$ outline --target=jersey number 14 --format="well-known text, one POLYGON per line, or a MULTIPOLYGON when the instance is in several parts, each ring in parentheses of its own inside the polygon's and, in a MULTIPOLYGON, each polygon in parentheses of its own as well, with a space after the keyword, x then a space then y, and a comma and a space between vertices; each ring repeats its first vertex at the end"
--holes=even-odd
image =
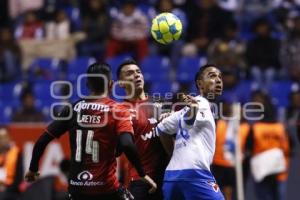
MULTIPOLYGON (((92 161, 95 163, 99 162, 99 144, 97 141, 93 141, 94 133, 94 131, 92 130, 88 130, 87 133, 85 149, 85 153, 90 154, 91 154, 92 158, 92 161)), ((83 133, 82 130, 76 130, 76 150, 75 159, 77 162, 81 162, 82 160, 82 137, 83 133)))

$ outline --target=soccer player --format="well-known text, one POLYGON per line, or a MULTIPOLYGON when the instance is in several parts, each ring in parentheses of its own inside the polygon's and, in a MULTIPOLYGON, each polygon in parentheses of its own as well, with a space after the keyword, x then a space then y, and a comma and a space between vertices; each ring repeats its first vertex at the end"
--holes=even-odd
POLYGON ((175 134, 176 136, 172 157, 166 169, 164 177, 163 192, 165 200, 192 200, 196 199, 219 200, 223 200, 224 198, 210 170, 210 166, 212 162, 215 150, 215 146, 216 138, 214 117, 210 107, 210 103, 214 98, 222 93, 223 84, 221 77, 221 72, 213 65, 205 65, 199 69, 195 77, 195 83, 200 94, 198 97, 183 96, 189 100, 188 106, 174 113, 160 122, 157 127, 158 134, 175 134))
POLYGON ((146 96, 144 89, 144 78, 140 68, 134 60, 129 59, 120 64, 117 71, 117 77, 118 77, 120 86, 124 88, 127 99, 125 99, 123 105, 127 107, 135 112, 132 120, 133 124, 135 144, 136 144, 138 150, 142 165, 145 171, 158 185, 158 189, 156 193, 151 194, 147 193, 149 186, 145 182, 140 180, 140 177, 135 169, 129 164, 129 180, 130 178, 129 189, 131 193, 132 193, 136 200, 158 200, 163 199, 162 194, 161 187, 164 171, 168 162, 168 158, 160 142, 159 138, 152 129, 157 125, 159 118, 156 105, 151 99, 146 96))
POLYGON ((151 188, 148 192, 155 192, 156 188, 156 184, 144 171, 140 163, 137 151, 132 138, 133 130, 130 118, 130 114, 128 110, 119 105, 108 97, 109 89, 112 86, 110 65, 102 63, 95 63, 88 67, 87 74, 87 85, 91 92, 91 98, 82 99, 76 102, 71 108, 67 107, 60 114, 61 119, 54 120, 40 137, 34 147, 29 170, 25 177, 29 181, 34 181, 38 176, 38 163, 48 143, 54 139, 59 137, 67 131, 69 131, 71 154, 71 165, 69 177, 69 187, 70 199, 75 200, 94 200, 98 199, 105 200, 113 200, 132 199, 132 195, 127 190, 120 186, 115 175, 116 171, 116 160, 115 155, 116 147, 118 143, 129 160, 135 167, 140 178, 149 184, 151 188))

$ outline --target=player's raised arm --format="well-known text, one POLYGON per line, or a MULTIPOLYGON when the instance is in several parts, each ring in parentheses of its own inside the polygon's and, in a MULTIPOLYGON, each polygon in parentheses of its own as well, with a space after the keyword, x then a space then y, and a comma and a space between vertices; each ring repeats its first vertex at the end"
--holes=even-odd
POLYGON ((183 102, 187 104, 188 109, 184 115, 184 117, 183 118, 185 123, 190 126, 193 125, 194 122, 196 118, 199 108, 199 106, 197 100, 192 96, 183 94, 181 97, 183 102))
POLYGON ((186 124, 191 125, 192 125, 196 118, 198 110, 198 103, 196 99, 192 96, 183 94, 181 97, 182 103, 185 103, 187 107, 184 108, 179 111, 175 112, 171 114, 167 117, 165 118, 157 125, 156 130, 158 133, 160 135, 165 133, 171 135, 176 134, 177 131, 179 127, 179 122, 182 114, 183 116, 184 114, 184 120, 186 124))
POLYGON ((25 180, 29 182, 35 181, 39 176, 38 169, 39 162, 41 157, 42 157, 44 151, 47 146, 54 138, 54 137, 50 135, 46 132, 44 132, 39 138, 35 144, 33 149, 31 162, 30 163, 29 171, 27 172, 25 176, 25 180))

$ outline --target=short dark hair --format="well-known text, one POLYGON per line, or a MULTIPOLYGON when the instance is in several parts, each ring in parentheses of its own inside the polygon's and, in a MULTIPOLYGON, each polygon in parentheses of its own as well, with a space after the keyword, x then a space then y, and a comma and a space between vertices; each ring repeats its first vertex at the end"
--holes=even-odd
POLYGON ((132 65, 137 65, 138 66, 137 62, 133 59, 128 59, 124 60, 118 67, 117 72, 117 77, 119 80, 121 72, 121 71, 124 66, 134 64, 132 65))
POLYGON ((122 2, 122 6, 126 5, 130 5, 135 6, 137 5, 137 1, 135 0, 125 0, 122 2))
POLYGON ((208 68, 213 67, 218 68, 213 64, 207 64, 202 66, 201 66, 196 74, 194 80, 197 88, 198 90, 197 81, 198 80, 199 80, 203 74, 204 71, 208 68))
MULTIPOLYGON (((111 69, 110 65, 109 65, 106 63, 102 63, 96 62, 88 67, 86 74, 89 75, 103 75, 106 77, 107 81, 110 81, 112 76, 111 69)), ((92 91, 97 92, 104 93, 105 91, 106 86, 104 85, 105 81, 103 78, 99 77, 92 77, 88 76, 87 78, 87 82, 88 88, 92 91)))

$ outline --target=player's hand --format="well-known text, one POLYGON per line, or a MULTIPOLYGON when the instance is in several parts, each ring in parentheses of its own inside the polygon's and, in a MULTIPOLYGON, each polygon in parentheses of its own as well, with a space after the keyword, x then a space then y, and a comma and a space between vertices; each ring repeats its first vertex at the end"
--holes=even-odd
POLYGON ((40 174, 37 172, 28 171, 25 176, 25 180, 28 182, 32 182, 37 180, 38 179, 40 174))
POLYGON ((132 195, 128 189, 122 186, 121 186, 117 189, 117 193, 120 199, 121 200, 134 200, 134 196, 132 195))
POLYGON ((148 175, 144 175, 146 176, 142 177, 142 181, 146 182, 147 183, 151 186, 150 190, 148 191, 150 194, 154 193, 157 189, 157 185, 148 175))
POLYGON ((187 113, 187 119, 190 120, 194 120, 197 114, 198 110, 198 106, 199 106, 197 101, 196 98, 190 95, 188 95, 182 94, 181 98, 184 103, 186 103, 186 105, 190 108, 188 112, 187 113))
POLYGON ((181 99, 182 97, 183 102, 184 102, 186 103, 188 107, 193 108, 198 108, 198 103, 194 96, 182 94, 181 99))

